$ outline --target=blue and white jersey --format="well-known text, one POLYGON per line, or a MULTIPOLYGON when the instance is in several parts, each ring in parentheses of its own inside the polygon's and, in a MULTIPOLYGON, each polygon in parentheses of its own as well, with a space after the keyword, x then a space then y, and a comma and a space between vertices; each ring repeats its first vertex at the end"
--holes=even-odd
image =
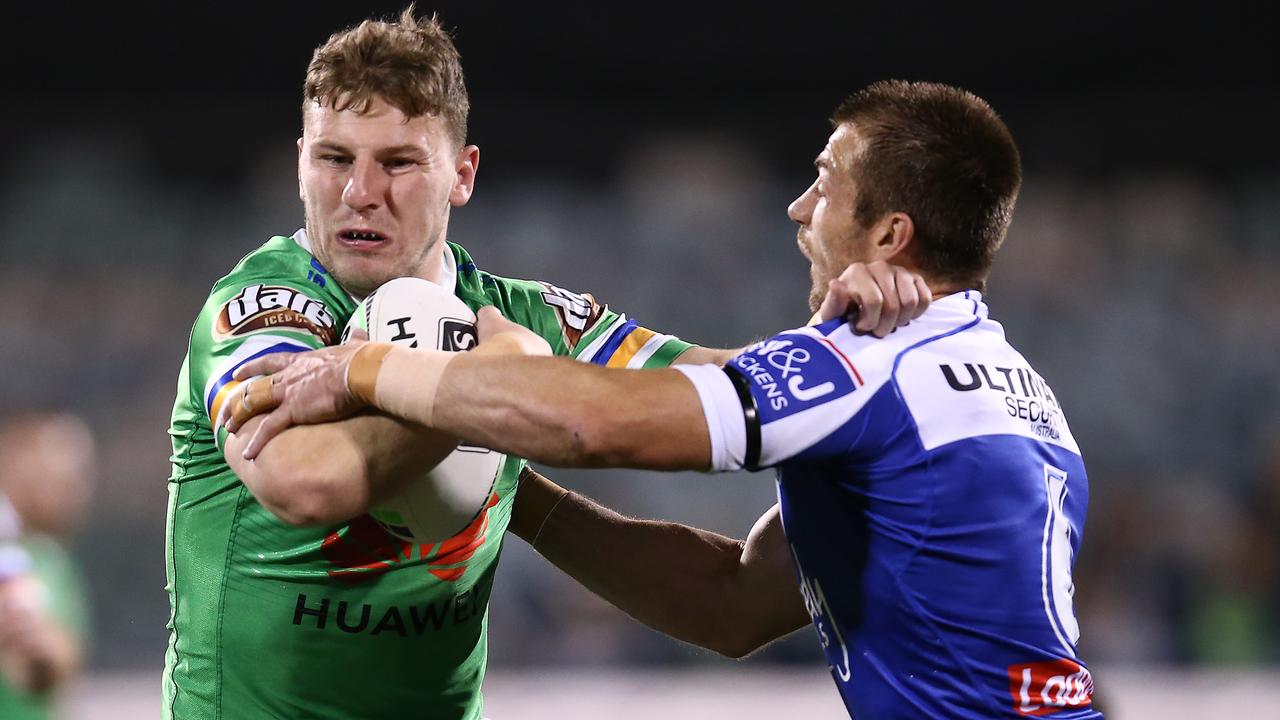
POLYGON ((1053 391, 1006 339, 976 291, 936 300, 922 317, 884 339, 854 335, 842 320, 786 332, 749 348, 724 367, 679 367, 696 385, 710 429, 715 470, 776 466, 783 524, 796 564, 800 588, 847 709, 856 718, 1102 718, 1091 706, 1092 678, 1075 650, 1079 632, 1072 606, 1072 567, 1084 526, 1088 489, 1081 455, 1053 391))

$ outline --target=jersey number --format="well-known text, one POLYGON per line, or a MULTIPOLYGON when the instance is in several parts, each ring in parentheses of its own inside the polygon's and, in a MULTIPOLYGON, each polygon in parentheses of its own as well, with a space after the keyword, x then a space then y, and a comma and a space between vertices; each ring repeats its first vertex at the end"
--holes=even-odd
POLYGON ((1076 657, 1074 648, 1079 636, 1079 628, 1073 609, 1073 599, 1074 587, 1071 575, 1072 563, 1071 530, 1065 511, 1067 472, 1046 463, 1044 467, 1044 483, 1048 506, 1042 542, 1042 594, 1045 610, 1055 635, 1069 657, 1076 657))

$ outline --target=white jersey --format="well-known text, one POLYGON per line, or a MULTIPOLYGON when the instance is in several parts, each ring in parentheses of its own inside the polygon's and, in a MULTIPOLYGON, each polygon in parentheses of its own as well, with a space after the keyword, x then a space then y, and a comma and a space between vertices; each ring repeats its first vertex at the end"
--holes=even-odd
POLYGON ((1081 455, 1053 391, 1006 339, 976 291, 941 298, 920 318, 883 339, 855 334, 841 321, 789 331, 747 349, 723 368, 678 366, 696 385, 710 432, 715 470, 776 466, 783 525, 796 562, 800 588, 850 715, 871 718, 981 718, 1043 716, 1073 720, 1102 717, 1091 708, 1092 678, 1074 649, 1079 633, 1072 607, 1071 563, 1079 548, 1087 498, 1087 480, 1081 455))

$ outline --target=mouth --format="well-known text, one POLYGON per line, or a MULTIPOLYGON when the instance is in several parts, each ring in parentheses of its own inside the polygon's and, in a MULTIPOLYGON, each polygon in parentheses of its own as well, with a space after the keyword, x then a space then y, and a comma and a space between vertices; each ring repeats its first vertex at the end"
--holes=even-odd
POLYGON ((345 246, 357 249, 369 249, 381 246, 390 240, 389 236, 376 230, 365 228, 345 228, 337 232, 337 238, 345 246))

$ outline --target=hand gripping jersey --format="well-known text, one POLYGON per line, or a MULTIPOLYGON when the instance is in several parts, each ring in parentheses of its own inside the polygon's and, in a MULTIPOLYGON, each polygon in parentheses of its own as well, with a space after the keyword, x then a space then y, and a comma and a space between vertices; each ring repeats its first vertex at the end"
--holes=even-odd
MULTIPOLYGON (((238 383, 230 378, 236 366, 264 353, 301 351, 334 343, 356 304, 308 251, 305 231, 292 237, 275 237, 252 253, 214 287, 194 326, 179 380, 171 428, 173 447, 167 532, 167 585, 171 602, 170 638, 165 670, 165 717, 188 719, 305 718, 437 718, 453 720, 479 718, 486 651, 487 600, 523 461, 508 457, 486 511, 459 535, 433 546, 398 541, 366 515, 327 529, 287 526, 260 505, 224 461, 220 447, 227 434, 216 421, 238 383)), ((473 310, 492 303, 509 318, 543 335, 557 354, 613 366, 662 367, 689 345, 652 332, 582 296, 541 283, 500 278, 478 270, 463 248, 450 245, 443 258, 446 285, 473 310)))
POLYGON ((1009 718, 1046 716, 1062 720, 1102 717, 1091 708, 1092 679, 1075 650, 1079 633, 1072 607, 1072 561, 1079 548, 1087 500, 1087 478, 1079 451, 1052 390, 1007 341, 975 291, 936 300, 922 317, 884 339, 854 335, 842 320, 787 332, 747 349, 725 368, 680 366, 696 385, 711 433, 715 469, 775 467, 784 529, 796 563, 800 589, 846 707, 855 718, 1009 718))

